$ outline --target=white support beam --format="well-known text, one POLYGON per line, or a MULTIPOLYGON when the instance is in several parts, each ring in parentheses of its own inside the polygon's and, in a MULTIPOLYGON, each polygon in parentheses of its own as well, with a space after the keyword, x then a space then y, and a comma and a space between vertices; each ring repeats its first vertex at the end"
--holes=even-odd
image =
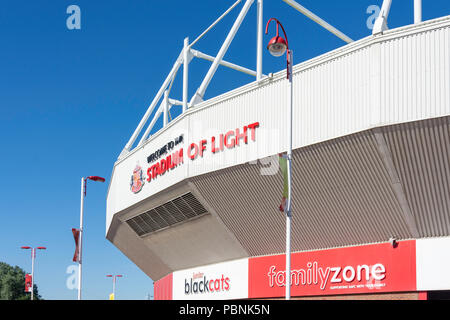
POLYGON ((167 126, 168 122, 169 104, 168 92, 167 89, 164 93, 163 101, 162 106, 163 104, 163 128, 167 126))
POLYGON ((233 25, 219 51, 208 71, 200 86, 192 98, 189 105, 190 106, 202 101, 206 90, 219 65, 219 64, 229 47, 234 37, 247 13, 254 0, 246 0, 246 1, 238 16, 233 25))
POLYGON ((262 71, 263 49, 263 0, 257 0, 257 42, 256 49, 257 53, 256 66, 256 80, 258 81, 262 79, 262 71))
POLYGON ((228 9, 215 21, 201 34, 190 44, 190 48, 191 47, 196 43, 202 38, 203 38, 206 33, 208 32, 219 22, 233 9, 243 0, 238 0, 228 9))
POLYGON ((183 106, 183 101, 181 101, 174 99, 169 98, 168 100, 169 102, 169 108, 173 105, 183 106))
POLYGON ((422 0, 414 0, 414 23, 416 24, 422 22, 422 0))
POLYGON ((183 103, 183 108, 182 110, 183 114, 187 109, 188 105, 188 66, 190 61, 189 56, 189 49, 190 51, 189 44, 189 39, 187 36, 184 40, 183 55, 183 103))
MULTIPOLYGON (((258 73, 254 71, 244 67, 222 60, 218 63, 224 66, 247 74, 256 77, 258 73)), ((191 49, 191 53, 192 53, 194 57, 200 58, 209 61, 213 62, 215 58, 212 56, 203 53, 197 50, 193 49, 191 49)))
POLYGON ((141 139, 138 144, 138 146, 140 146, 147 140, 150 133, 161 114, 163 114, 164 119, 163 120, 163 126, 165 127, 168 123, 168 117, 170 109, 172 105, 177 105, 181 106, 183 105, 183 101, 175 100, 177 99, 172 99, 168 97, 168 90, 165 90, 163 99, 160 105, 151 122, 147 128, 141 139))
POLYGON ((163 111, 164 107, 164 100, 163 100, 157 110, 151 122, 147 128, 145 132, 141 138, 137 146, 141 146, 147 139, 156 122, 163 111))
POLYGON ((346 42, 350 43, 354 41, 349 37, 328 23, 310 11, 293 0, 283 0, 284 2, 303 14, 307 17, 320 25, 341 39, 346 42))
POLYGON ((126 145, 125 145, 124 149, 119 156, 119 160, 123 156, 129 152, 132 146, 154 109, 156 105, 161 98, 164 92, 167 88, 174 75, 176 74, 183 60, 183 52, 181 52, 178 57, 172 68, 159 90, 140 122, 133 134, 126 145))
POLYGON ((379 34, 388 29, 387 21, 392 1, 393 0, 384 0, 378 17, 375 21, 374 26, 372 32, 373 35, 379 34))

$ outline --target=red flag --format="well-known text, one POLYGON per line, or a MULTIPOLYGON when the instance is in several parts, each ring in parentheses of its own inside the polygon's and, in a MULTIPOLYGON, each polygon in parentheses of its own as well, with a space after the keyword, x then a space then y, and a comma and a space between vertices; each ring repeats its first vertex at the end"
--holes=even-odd
POLYGON ((31 292, 32 288, 32 278, 31 274, 26 274, 25 279, 25 292, 31 292))
POLYGON ((75 247, 75 252, 73 257, 73 261, 75 262, 79 262, 79 241, 80 229, 72 228, 72 232, 74 237, 76 248, 75 247))

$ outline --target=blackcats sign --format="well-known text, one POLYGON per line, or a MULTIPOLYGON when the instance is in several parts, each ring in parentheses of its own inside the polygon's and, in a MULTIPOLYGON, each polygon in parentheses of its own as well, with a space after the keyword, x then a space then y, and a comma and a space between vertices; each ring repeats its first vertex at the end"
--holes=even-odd
POLYGON ((225 276, 222 274, 220 278, 214 279, 209 279, 202 273, 194 273, 193 277, 189 281, 185 278, 184 293, 187 294, 210 293, 215 292, 226 291, 230 290, 230 282, 231 282, 230 278, 225 276))

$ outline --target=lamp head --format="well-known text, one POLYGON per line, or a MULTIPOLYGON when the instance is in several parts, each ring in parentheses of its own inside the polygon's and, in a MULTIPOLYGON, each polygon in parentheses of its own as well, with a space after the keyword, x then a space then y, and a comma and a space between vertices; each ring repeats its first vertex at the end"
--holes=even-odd
POLYGON ((95 181, 105 182, 105 178, 104 178, 97 176, 91 176, 87 177, 87 179, 95 181))
POLYGON ((286 52, 287 48, 287 44, 285 39, 284 38, 277 35, 270 40, 267 46, 267 48, 272 56, 279 57, 281 56, 286 52))

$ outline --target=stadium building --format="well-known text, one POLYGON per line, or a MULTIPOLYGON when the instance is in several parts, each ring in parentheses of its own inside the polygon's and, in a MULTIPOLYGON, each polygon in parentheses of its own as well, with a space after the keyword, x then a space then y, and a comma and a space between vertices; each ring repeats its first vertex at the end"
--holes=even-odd
MULTIPOLYGON (((292 165, 291 294, 294 299, 431 299, 447 296, 450 287, 450 15, 425 22, 420 19, 420 1, 416 1, 415 24, 389 30, 386 23, 391 1, 385 0, 371 36, 348 43, 342 47, 294 66, 292 72, 293 108, 292 165)), ((217 57, 211 57, 193 49, 188 40, 173 67, 140 123, 114 165, 107 196, 106 237, 155 282, 154 299, 284 299, 286 272, 286 216, 279 208, 285 181, 279 165, 279 154, 288 151, 289 82, 285 70, 270 75, 262 75, 262 0, 246 0, 217 57), (223 55, 253 3, 258 10, 257 70, 253 71, 223 60, 223 55), (254 75, 256 81, 205 101, 203 95, 219 64, 254 75), (187 99, 188 65, 194 57, 212 60, 211 68, 194 96, 187 99), (180 101, 170 98, 171 84, 179 68, 183 74, 183 97, 180 101), (168 113, 172 105, 182 105, 183 113, 169 122, 168 113), (163 117, 163 128, 149 136, 158 117, 163 117)), ((345 40, 344 35, 294 1, 284 1, 345 40)))

